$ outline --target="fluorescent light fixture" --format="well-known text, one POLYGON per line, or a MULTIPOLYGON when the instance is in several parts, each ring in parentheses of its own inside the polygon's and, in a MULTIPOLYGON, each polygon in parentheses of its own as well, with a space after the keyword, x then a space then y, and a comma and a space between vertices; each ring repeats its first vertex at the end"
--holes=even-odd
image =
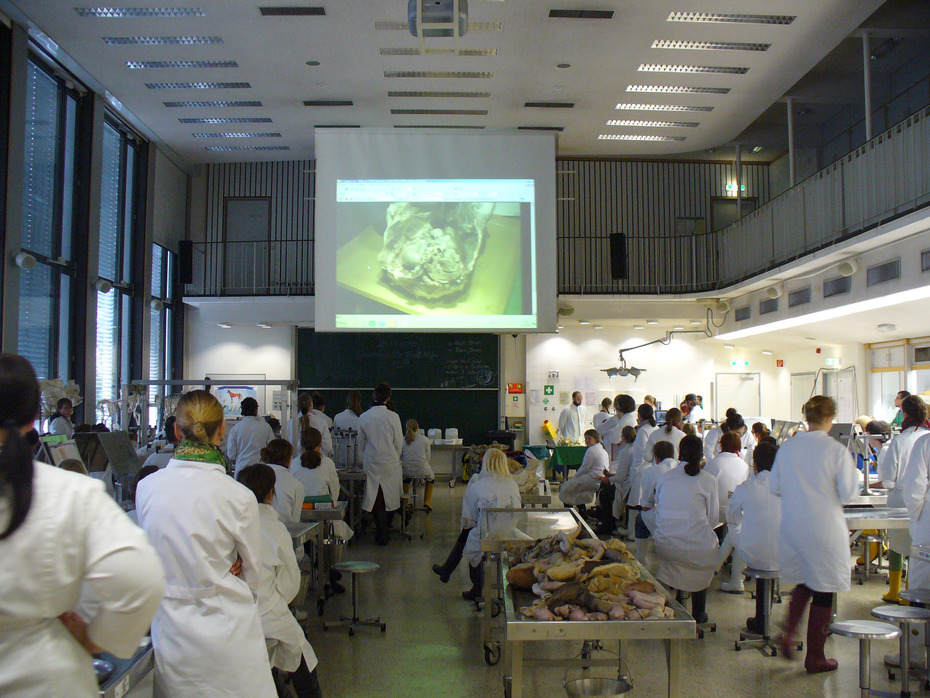
POLYGON ((637 325, 632 328, 635 330, 636 330, 640 331, 645 329, 646 328, 642 325, 637 325))
POLYGON ((216 133, 196 132, 191 135, 196 138, 280 138, 281 134, 277 132, 224 132, 216 133))
POLYGON ((607 121, 605 125, 612 126, 644 127, 679 128, 691 128, 699 126, 699 122, 677 122, 627 119, 613 119, 607 121))
POLYGON ((558 325, 557 328, 559 330, 563 329, 565 328, 561 325, 558 325))
POLYGON ((896 330, 896 325, 889 323, 884 323, 877 325, 876 330, 883 333, 892 332, 896 330))
POLYGON ((648 325, 655 325, 659 324, 657 320, 647 320, 646 323, 648 325))
POLYGON ((74 7, 75 12, 82 17, 105 18, 171 17, 201 17, 206 16, 205 10, 198 7, 169 7, 131 7, 123 8, 98 6, 100 7, 74 7))
POLYGON ((879 309, 902 303, 930 298, 930 285, 882 296, 871 298, 837 307, 779 320, 721 334, 714 336, 720 340, 733 340, 763 334, 774 331, 808 325, 851 315, 862 312, 879 309))
POLYGON ((230 329, 231 325, 227 323, 217 323, 217 326, 224 329, 230 329))
POLYGON ((250 83, 246 82, 168 82, 164 83, 144 83, 148 89, 247 89, 251 87, 250 83))
POLYGON ((648 141, 657 142, 680 141, 684 141, 687 137, 681 136, 638 135, 632 134, 599 134, 597 140, 611 140, 634 141, 648 141))
POLYGON ((673 326, 673 331, 683 331, 685 327, 681 326, 673 326))
POLYGON ((257 327, 264 329, 270 329, 273 327, 269 324, 265 323, 257 323, 257 327))
POLYGON ((672 86, 672 85, 627 85, 626 92, 653 93, 695 94, 728 94, 731 88, 715 87, 672 86))
POLYGON ((723 50, 746 51, 753 51, 757 52, 766 51, 770 48, 771 44, 765 43, 732 42, 720 41, 694 41, 672 40, 657 40, 652 43, 651 47, 655 49, 705 50, 723 50))
POLYGON ((206 146, 205 151, 218 152, 251 151, 286 151, 290 150, 290 146, 276 145, 262 145, 258 146, 206 146))
POLYGON ((177 101, 163 102, 164 106, 170 108, 226 108, 230 107, 234 108, 263 107, 262 102, 257 100, 225 100, 223 101, 177 101))
POLYGON ((593 329, 597 330, 601 330, 605 328, 601 325, 595 325, 594 324, 593 329))
POLYGON ((101 38, 107 45, 200 45, 223 44, 223 39, 218 36, 110 36, 101 38))
POLYGON ((591 323, 590 321, 586 320, 579 320, 578 323, 580 325, 590 325, 591 323))
POLYGON ((735 74, 742 75, 749 71, 749 67, 723 66, 681 65, 677 64, 640 64, 637 71, 644 72, 668 73, 709 74, 735 74))
POLYGON ((162 60, 158 61, 127 61, 126 64, 130 69, 168 69, 173 68, 177 69, 222 68, 235 68, 239 67, 237 62, 231 60, 223 61, 201 60, 162 60))
POLYGON ((419 79, 430 78, 451 79, 455 78, 470 79, 491 79, 495 76, 493 72, 483 71, 383 71, 383 78, 410 78, 419 79))
POLYGON ((774 354, 773 353, 773 352, 769 350, 762 350, 761 354, 769 356, 774 354))
POLYGON ((190 124, 206 124, 211 125, 231 123, 271 123, 272 119, 269 117, 193 117, 189 118, 179 118, 179 123, 190 124))
POLYGON ((764 24, 769 25, 790 25, 797 17, 788 15, 767 15, 745 14, 715 13, 681 12, 671 12, 666 21, 671 22, 714 23, 764 24))
POLYGON ((696 326, 700 326, 704 324, 704 321, 700 320, 691 320, 689 325, 696 326))
POLYGON ((392 98, 466 98, 487 99, 491 97, 491 92, 449 91, 389 91, 388 96, 392 98))
POLYGON ((724 347, 725 349, 730 350, 734 350, 735 348, 735 346, 731 344, 725 344, 724 347))
POLYGON ((715 107, 709 106, 680 105, 646 104, 642 103, 618 103, 614 108, 618 110, 643 111, 660 111, 683 112, 711 112, 715 107))

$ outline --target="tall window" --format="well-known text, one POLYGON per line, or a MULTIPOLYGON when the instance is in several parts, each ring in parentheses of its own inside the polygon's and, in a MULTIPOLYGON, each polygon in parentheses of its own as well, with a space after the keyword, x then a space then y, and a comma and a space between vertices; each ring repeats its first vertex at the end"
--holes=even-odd
MULTIPOLYGON (((177 255, 158 244, 153 244, 152 253, 152 270, 150 318, 151 329, 149 349, 149 380, 165 380, 171 378, 172 354, 173 341, 172 330, 176 308, 177 255)), ((153 426, 157 425, 158 413, 156 401, 171 393, 172 389, 167 389, 163 386, 153 386, 149 392, 149 414, 148 423, 153 426)))
POLYGON ((78 146, 78 94, 66 87, 62 79, 54 76, 34 58, 30 58, 27 68, 26 127, 24 170, 22 249, 37 260, 35 268, 20 273, 20 305, 18 349, 33 365, 40 379, 59 377, 66 380, 72 377, 71 356, 72 290, 75 267, 72 257, 72 243, 76 181, 75 163, 78 146))
POLYGON ((138 144, 132 135, 108 119, 104 124, 101 199, 99 266, 98 276, 113 286, 108 292, 97 291, 97 303, 96 400, 115 399, 119 396, 120 386, 129 380, 129 365, 132 287, 131 282, 133 241, 137 225, 135 213, 140 184, 137 170, 138 144))

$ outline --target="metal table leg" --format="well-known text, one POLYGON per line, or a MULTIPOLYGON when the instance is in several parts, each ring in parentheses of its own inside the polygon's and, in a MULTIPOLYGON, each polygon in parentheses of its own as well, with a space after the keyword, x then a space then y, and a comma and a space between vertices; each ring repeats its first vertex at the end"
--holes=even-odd
POLYGON ((510 668, 511 686, 511 698, 522 698, 523 692, 523 645, 521 641, 512 642, 511 654, 510 658, 511 664, 510 668))
POLYGON ((681 640, 664 640, 666 650, 668 677, 668 698, 678 698, 681 694, 681 640))

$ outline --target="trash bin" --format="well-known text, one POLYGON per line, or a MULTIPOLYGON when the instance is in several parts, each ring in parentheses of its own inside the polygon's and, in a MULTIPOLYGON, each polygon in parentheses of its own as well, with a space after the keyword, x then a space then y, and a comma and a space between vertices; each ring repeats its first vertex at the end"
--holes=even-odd
POLYGON ((625 695, 632 690, 632 686, 627 682, 621 679, 599 678, 584 678, 568 681, 564 685, 567 695, 572 698, 596 696, 600 698, 611 698, 625 695))
POLYGON ((323 564, 324 570, 330 570, 337 563, 343 560, 344 555, 347 544, 347 540, 336 538, 331 539, 324 539, 322 542, 323 564))

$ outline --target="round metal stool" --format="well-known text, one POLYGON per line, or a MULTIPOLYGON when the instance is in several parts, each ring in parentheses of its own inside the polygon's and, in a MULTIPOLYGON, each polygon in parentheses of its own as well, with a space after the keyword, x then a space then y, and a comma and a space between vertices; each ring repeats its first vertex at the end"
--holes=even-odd
MULTIPOLYGON (((902 590, 899 595, 902 599, 908 602, 912 605, 924 608, 930 608, 930 589, 922 588, 913 588, 902 590)), ((925 666, 930 667, 930 632, 925 632, 925 666)), ((926 673, 924 686, 925 690, 930 690, 930 669, 926 673)), ((889 675, 893 677, 892 671, 889 671, 889 675)), ((930 631, 930 626, 928 626, 928 631, 930 631)))
POLYGON ((872 640, 893 639, 901 635, 901 630, 897 627, 885 622, 865 620, 835 621, 830 626, 831 632, 836 635, 853 638, 859 640, 859 685, 862 698, 870 698, 870 644, 872 640))
POLYGON ((870 546, 873 542, 879 545, 879 553, 875 565, 875 574, 878 575, 881 568, 882 554, 882 548, 884 541, 884 537, 880 535, 865 534, 860 536, 857 542, 862 545, 863 555, 863 560, 862 571, 857 574, 857 581, 859 585, 863 585, 865 580, 869 579, 872 566, 870 559, 870 546))
MULTIPOLYGON (((930 621, 930 610, 914 606, 908 607, 891 605, 878 607, 871 611, 872 615, 879 619, 897 623, 901 630, 899 642, 899 655, 902 678, 901 696, 910 696, 909 685, 910 661, 910 625, 919 623, 926 624, 930 621)), ((889 668, 889 676, 893 679, 893 671, 889 668)))
POLYGON ((352 618, 342 616, 339 621, 329 622, 324 622, 324 630, 336 627, 348 627, 348 632, 351 637, 355 634, 355 629, 361 626, 380 627, 382 633, 386 632, 386 623, 381 622, 379 617, 360 619, 358 615, 358 575, 377 571, 381 565, 367 561, 345 561, 334 564, 332 569, 352 574, 351 586, 352 606, 352 618))
MULTIPOLYGON (((756 580, 756 589, 755 593, 761 597, 761 633, 747 632, 741 632, 739 640, 734 642, 735 651, 739 651, 744 647, 755 647, 765 654, 767 650, 773 658, 777 655, 777 647, 770 637, 771 622, 771 608, 773 601, 773 592, 774 586, 779 577, 778 571, 752 569, 747 567, 743 571, 743 575, 756 580)), ((804 646, 799 641, 797 649, 801 650, 804 646)))

